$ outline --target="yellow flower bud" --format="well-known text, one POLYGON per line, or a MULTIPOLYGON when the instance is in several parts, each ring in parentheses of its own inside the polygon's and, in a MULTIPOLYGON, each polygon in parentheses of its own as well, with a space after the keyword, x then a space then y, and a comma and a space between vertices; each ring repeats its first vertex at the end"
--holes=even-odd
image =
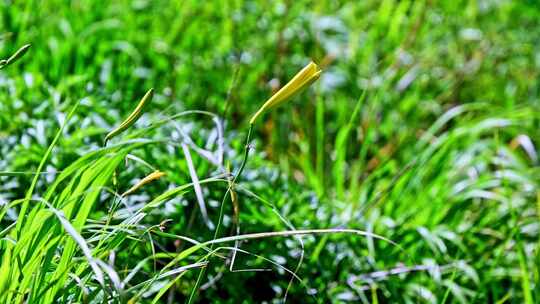
POLYGON ((315 62, 311 62, 307 65, 299 72, 283 87, 264 103, 262 107, 254 114, 250 120, 250 124, 254 124, 255 120, 267 110, 280 105, 289 100, 297 94, 301 92, 319 78, 322 71, 315 62))
POLYGON ((154 172, 145 177, 128 190, 121 195, 123 197, 133 193, 144 185, 149 183, 160 178, 165 175, 165 173, 158 170, 159 171, 154 171, 154 172))

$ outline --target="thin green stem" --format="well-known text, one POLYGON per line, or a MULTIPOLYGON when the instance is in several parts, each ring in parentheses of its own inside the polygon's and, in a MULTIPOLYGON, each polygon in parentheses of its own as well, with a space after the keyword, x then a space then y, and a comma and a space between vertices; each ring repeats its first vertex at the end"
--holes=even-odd
MULTIPOLYGON (((220 211, 217 225, 214 233, 213 242, 217 239, 221 225, 224 212, 224 208, 225 202, 232 188, 237 180, 241 175, 245 167, 248 160, 249 155, 251 135, 253 127, 253 124, 250 124, 247 135, 245 145, 245 150, 243 159, 241 165, 230 184, 225 194, 221 203, 220 211)), ((196 283, 191 292, 187 303, 191 304, 194 299, 199 287, 201 280, 205 273, 207 267, 203 267, 199 272, 196 283)), ((210 249, 212 250, 215 244, 211 242, 210 245, 210 249)), ((205 257, 204 261, 208 261, 208 257, 205 257)))
POLYGON ((232 182, 233 185, 242 173, 246 165, 248 158, 249 154, 250 146, 251 135, 253 127, 253 124, 250 124, 247 137, 246 140, 244 157, 240 167, 232 182))

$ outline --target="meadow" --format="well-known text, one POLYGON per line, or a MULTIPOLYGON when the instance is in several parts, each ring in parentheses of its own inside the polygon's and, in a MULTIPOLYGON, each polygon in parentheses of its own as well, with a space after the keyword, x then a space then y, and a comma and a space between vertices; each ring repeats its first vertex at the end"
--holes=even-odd
POLYGON ((85 0, 2 0, 0 8, 0 303, 525 303, 540 302, 540 116, 540 7, 536 1, 484 0, 245 1, 85 0))

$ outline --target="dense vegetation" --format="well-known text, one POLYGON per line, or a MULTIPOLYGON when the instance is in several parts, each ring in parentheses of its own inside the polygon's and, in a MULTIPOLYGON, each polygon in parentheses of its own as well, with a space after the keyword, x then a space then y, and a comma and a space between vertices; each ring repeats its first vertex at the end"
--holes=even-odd
POLYGON ((279 303, 285 299, 292 303, 537 303, 540 299, 540 161, 536 147, 540 142, 540 8, 535 1, 414 1, 410 0, 326 1, 58 1, 0 1, 0 59, 7 59, 27 43, 32 45, 21 57, 0 63, 0 303, 279 303), (285 104, 264 113, 253 126, 245 158, 246 138, 253 113, 312 59, 323 69, 320 80, 285 104), (140 99, 153 87, 137 121, 120 132, 113 131, 135 110, 140 99))

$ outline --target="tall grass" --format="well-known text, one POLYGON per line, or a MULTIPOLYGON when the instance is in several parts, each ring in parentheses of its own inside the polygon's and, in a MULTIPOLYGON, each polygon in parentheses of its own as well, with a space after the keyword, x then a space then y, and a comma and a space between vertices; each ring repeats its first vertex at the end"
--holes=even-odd
POLYGON ((110 2, 50 0, 0 3, 0 179, 0 303, 183 302, 287 302, 534 303, 540 298, 540 279, 538 130, 538 7, 532 2, 417 1, 307 2, 123 1, 110 2), (253 113, 307 62, 312 58, 325 70, 313 87, 287 105, 257 117, 246 149, 244 136, 253 113), (153 98, 138 113, 134 103, 153 86, 153 98))

